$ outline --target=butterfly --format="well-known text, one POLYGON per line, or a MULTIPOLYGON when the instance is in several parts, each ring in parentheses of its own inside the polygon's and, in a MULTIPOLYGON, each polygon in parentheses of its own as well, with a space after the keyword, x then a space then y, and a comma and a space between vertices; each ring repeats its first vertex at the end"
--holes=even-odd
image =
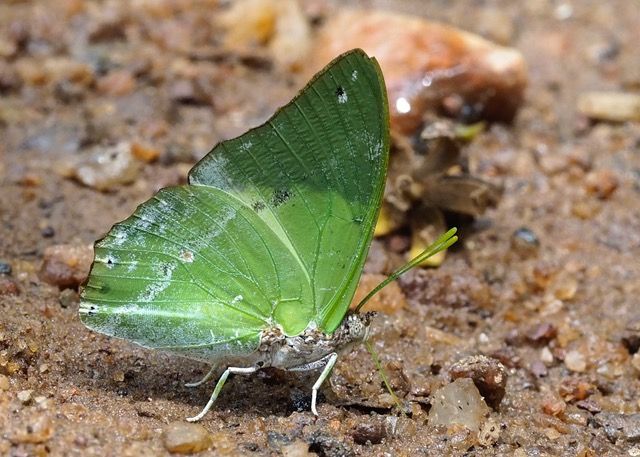
MULTIPOLYGON (((212 369, 201 381, 187 385, 196 387, 224 368, 206 407, 189 421, 198 421, 208 412, 230 374, 249 374, 267 366, 296 371, 323 369, 312 389, 312 413, 317 414, 317 391, 330 373, 342 349, 367 338, 371 315, 357 311, 348 312, 366 259, 383 196, 390 144, 388 105, 383 77, 377 62, 360 50, 353 50, 338 57, 316 75, 298 95, 263 124, 234 139, 221 142, 189 171, 187 185, 162 189, 125 220, 114 225, 107 235, 96 243, 94 263, 81 295, 80 320, 93 331, 212 364, 212 369)), ((368 297, 427 256, 447 247, 455 240, 454 231, 444 235, 424 253, 375 289, 368 297)))

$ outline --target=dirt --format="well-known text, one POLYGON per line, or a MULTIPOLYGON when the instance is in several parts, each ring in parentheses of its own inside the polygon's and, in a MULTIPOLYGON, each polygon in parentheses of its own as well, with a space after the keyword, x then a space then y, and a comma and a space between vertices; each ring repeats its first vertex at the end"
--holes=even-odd
MULTIPOLYGON (((640 455, 640 261, 640 123, 591 123, 576 111, 578 95, 591 90, 639 91, 640 85, 640 9, 629 0, 556 2, 538 0, 529 2, 366 1, 360 6, 389 8, 447 22, 521 50, 527 62, 530 82, 525 102, 513 124, 492 124, 464 148, 472 173, 505 189, 498 205, 473 221, 462 220, 460 241, 439 268, 411 271, 398 283, 407 303, 376 319, 372 339, 405 412, 395 410, 364 346, 341 358, 321 397, 319 418, 309 412, 311 376, 265 370, 252 377, 233 377, 202 424, 197 434, 213 444, 200 455, 484 455, 551 456, 640 455), (429 423, 430 395, 452 381, 450 369, 467 357, 481 355, 503 364, 508 378, 504 394, 489 412, 479 434, 460 426, 429 423)), ((0 455, 164 455, 175 423, 196 413, 209 397, 211 386, 189 389, 182 385, 207 373, 207 366, 92 333, 78 321, 76 292, 48 284, 39 273, 46 247, 63 244, 86 247, 161 187, 182 182, 188 168, 218 141, 242 133, 289 99, 304 82, 263 53, 224 50, 214 18, 221 7, 215 1, 95 2, 68 0, 53 8, 47 2, 13 1, 0 4, 0 317, 0 455), (75 161, 124 141, 140 144, 142 160, 126 179, 99 191, 68 175, 75 161)), ((367 271, 386 272, 408 246, 408 233, 401 231, 375 241, 367 271)), ((332 10, 322 2, 310 2, 304 11, 318 22, 332 10)))

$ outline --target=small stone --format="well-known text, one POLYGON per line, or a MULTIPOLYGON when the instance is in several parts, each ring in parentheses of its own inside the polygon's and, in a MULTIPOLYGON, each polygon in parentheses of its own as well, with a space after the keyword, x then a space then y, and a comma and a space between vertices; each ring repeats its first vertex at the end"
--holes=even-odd
POLYGON ((568 402, 585 399, 597 390, 596 386, 586 381, 571 377, 563 379, 558 389, 558 392, 564 400, 568 402))
POLYGON ((309 444, 301 440, 297 440, 289 444, 285 445, 280 448, 280 452, 282 453, 283 457, 315 457, 318 455, 309 452, 309 444))
POLYGON ((42 279, 50 284, 55 285, 61 288, 77 288, 80 284, 86 280, 93 258, 93 247, 85 245, 54 245, 45 249, 43 263, 40 271, 40 275, 42 279))
POLYGON ((70 168, 61 170, 64 176, 75 178, 81 183, 89 187, 102 191, 108 191, 116 189, 125 184, 129 184, 135 181, 139 173, 141 164, 134 157, 131 151, 131 145, 127 142, 121 142, 115 145, 107 147, 97 146, 87 157, 83 157, 77 162, 70 164, 70 168))
POLYGON ((353 48, 362 48, 370 55, 375 55, 383 71, 388 91, 392 128, 409 135, 422 124, 424 111, 446 110, 452 117, 469 119, 506 120, 512 119, 521 103, 527 82, 525 61, 520 52, 514 49, 496 45, 478 36, 444 25, 413 16, 390 13, 386 11, 349 9, 345 8, 330 17, 320 29, 308 68, 315 71, 340 53, 353 48), (459 71, 462 66, 467 71, 459 71))
MULTIPOLYGON (((388 285, 370 299, 362 308, 362 312, 373 311, 378 311, 390 315, 398 312, 407 306, 406 298, 398 283, 394 281, 388 285)), ((357 290, 352 301, 352 307, 355 307, 370 291, 387 278, 386 275, 366 273, 362 276, 357 290)))
POLYGON ((546 346, 541 349, 540 354, 540 360, 546 364, 548 365, 549 364, 553 363, 554 359, 553 355, 551 351, 548 346, 546 346))
POLYGON ((448 369, 452 379, 465 378, 471 378, 488 405, 495 409, 497 409, 506 391, 507 378, 508 376, 505 367, 498 360, 482 355, 478 355, 465 358, 455 363, 448 369))
POLYGON ((131 151, 133 155, 136 159, 140 160, 146 163, 150 163, 155 161, 159 158, 160 154, 160 150, 149 146, 134 142, 131 146, 131 151))
POLYGON ((581 352, 576 350, 572 350, 567 352, 564 361, 565 364, 568 369, 575 372, 584 372, 587 367, 587 363, 585 355, 581 352))
POLYGON ((113 380, 116 382, 124 382, 125 378, 125 376, 124 372, 120 371, 118 371, 113 374, 113 380))
POLYGON ((567 406, 566 402, 561 399, 557 398, 548 398, 543 401, 542 405, 542 409, 545 414, 553 416, 558 416, 565 412, 567 406))
POLYGON ((97 81, 97 90, 105 95, 114 96, 122 96, 127 95, 134 91, 136 83, 134 76, 127 70, 119 70, 111 72, 97 81))
POLYGON ((167 425, 163 432, 163 442, 166 449, 170 452, 182 454, 192 454, 200 452, 210 448, 213 443, 211 435, 208 430, 199 424, 180 422, 174 422, 167 425))
POLYGON ((47 364, 45 363, 39 366, 39 372, 42 374, 47 372, 48 371, 49 371, 50 366, 47 364))
POLYGON ((640 413, 630 414, 607 413, 603 412, 595 415, 593 420, 604 429, 605 433, 611 442, 615 442, 619 439, 623 439, 629 442, 640 442, 640 413))
POLYGON ((536 325, 532 328, 526 333, 526 337, 529 342, 536 344, 547 344, 557 336, 557 328, 553 324, 549 323, 541 323, 543 324, 536 325))
POLYGON ((54 235, 55 237, 55 230, 50 226, 46 226, 41 230, 41 234, 43 238, 52 238, 54 235))
POLYGON ((349 457, 354 457, 355 453, 346 443, 322 430, 315 431, 309 439, 310 446, 309 451, 318 455, 349 457))
POLYGON ((576 407, 587 411, 594 414, 601 412, 601 407, 595 401, 590 399, 585 399, 587 400, 581 400, 575 403, 576 407))
POLYGON ((59 301, 62 308, 67 308, 75 304, 79 303, 79 295, 75 290, 71 289, 64 289, 60 292, 59 301))
POLYGON ((5 391, 9 390, 10 386, 10 382, 8 377, 6 375, 0 374, 0 391, 5 391))
POLYGON ((0 275, 11 275, 12 271, 12 268, 10 264, 6 262, 0 261, 0 275))
POLYGON ((598 214, 601 209, 597 202, 593 201, 579 201, 574 203, 571 209, 572 214, 580 219, 587 220, 591 219, 598 214))
POLYGON ((362 445, 369 444, 380 444, 386 436, 386 429, 382 421, 375 420, 373 421, 359 423, 351 433, 355 443, 362 445))
POLYGON ((554 291, 554 294, 556 298, 563 301, 567 301, 573 299, 578 289, 578 283, 575 279, 571 278, 562 278, 564 279, 558 283, 554 291))
POLYGON ((611 170, 601 169, 589 173, 586 177, 585 182, 587 191, 601 199, 608 199, 618 187, 619 183, 617 177, 611 170))
POLYGON ((20 291, 18 286, 15 280, 11 278, 4 275, 0 275, 0 296, 7 295, 18 295, 20 291))
POLYGON ((472 431, 478 431, 482 422, 489 410, 473 381, 467 378, 460 378, 445 386, 436 391, 432 397, 432 407, 429 413, 429 417, 433 425, 443 425, 448 426, 454 424, 460 424, 472 431))
POLYGON ((530 370, 535 376, 539 378, 548 376, 548 370, 545 364, 540 360, 536 360, 531 363, 530 370))
POLYGON ((540 242, 536 234, 530 229, 526 227, 522 227, 514 231, 511 240, 511 247, 520 254, 528 256, 536 253, 540 245, 540 242))
POLYGON ((635 370, 639 373, 640 373, 640 353, 637 352, 632 356, 631 363, 635 370))
POLYGON ((487 447, 491 446, 497 442, 500 436, 501 429, 499 424, 492 418, 490 418, 483 424, 480 431, 478 435, 478 441, 481 446, 487 447))
POLYGON ((591 119, 615 122, 636 121, 640 121, 640 94, 636 94, 627 92, 589 92, 581 94, 578 98, 578 112, 591 119))
POLYGON ((25 443, 36 444, 43 443, 49 440, 54 435, 54 430, 50 419, 46 416, 41 416, 14 431, 10 436, 11 441, 16 444, 27 444, 25 443))
POLYGON ((31 400, 32 398, 33 390, 24 390, 17 393, 17 397, 20 402, 24 404, 28 404, 31 400))

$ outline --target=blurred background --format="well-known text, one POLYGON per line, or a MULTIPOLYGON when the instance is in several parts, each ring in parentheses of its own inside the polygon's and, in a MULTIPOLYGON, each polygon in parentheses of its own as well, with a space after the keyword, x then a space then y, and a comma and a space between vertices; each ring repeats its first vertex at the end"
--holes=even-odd
POLYGON ((231 383, 201 436, 217 430, 211 453, 271 455, 298 450, 300 455, 371 455, 372 450, 399 455, 440 455, 468 451, 477 455, 638 455, 640 346, 640 262, 640 6, 636 0, 590 1, 414 0, 345 2, 325 0, 61 0, 51 1, 5 0, 0 2, 0 311, 0 403, 1 455, 61 454, 69 448, 86 455, 157 455, 176 449, 167 443, 168 423, 191 414, 208 396, 207 390, 187 391, 180 386, 206 370, 196 363, 180 361, 88 333, 76 319, 78 292, 92 259, 92 243, 162 187, 185 183, 186 172, 217 143, 263 122, 302 87, 313 74, 342 52, 359 46, 379 60, 388 86, 392 120, 392 155, 383 208, 363 280, 363 292, 453 224, 462 228, 462 241, 453 249, 391 286, 370 305, 386 315, 374 335, 401 398, 409 404, 410 415, 389 421, 390 401, 364 351, 335 369, 322 418, 313 422, 303 406, 308 386, 279 374, 231 383), (434 393, 460 377, 473 379, 477 388, 448 392, 450 401, 473 398, 464 418, 432 413, 434 393), (505 383, 480 381, 498 370, 505 383), (487 357, 479 366, 465 357, 487 357))

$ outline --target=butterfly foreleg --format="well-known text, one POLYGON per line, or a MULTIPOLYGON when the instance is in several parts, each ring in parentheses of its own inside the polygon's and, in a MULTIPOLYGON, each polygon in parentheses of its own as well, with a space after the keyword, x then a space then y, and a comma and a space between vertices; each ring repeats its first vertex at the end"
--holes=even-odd
POLYGON ((253 367, 248 367, 244 368, 240 367, 228 367, 224 372, 217 382, 213 392, 208 402, 200 413, 193 417, 185 419, 190 422, 195 422, 200 420, 210 409, 213 404, 217 398, 223 386, 227 379, 230 374, 250 374, 255 372, 260 368, 255 366, 253 367))
POLYGON ((316 369, 324 366, 323 370, 312 388, 312 401, 311 410, 317 417, 318 413, 316 408, 317 396, 318 390, 329 375, 336 362, 338 355, 334 352, 316 361, 287 369, 290 371, 307 371, 316 369))
POLYGON ((216 364, 214 364, 204 377, 198 381, 189 383, 184 383, 185 387, 196 387, 201 385, 209 380, 218 370, 219 366, 216 364))

